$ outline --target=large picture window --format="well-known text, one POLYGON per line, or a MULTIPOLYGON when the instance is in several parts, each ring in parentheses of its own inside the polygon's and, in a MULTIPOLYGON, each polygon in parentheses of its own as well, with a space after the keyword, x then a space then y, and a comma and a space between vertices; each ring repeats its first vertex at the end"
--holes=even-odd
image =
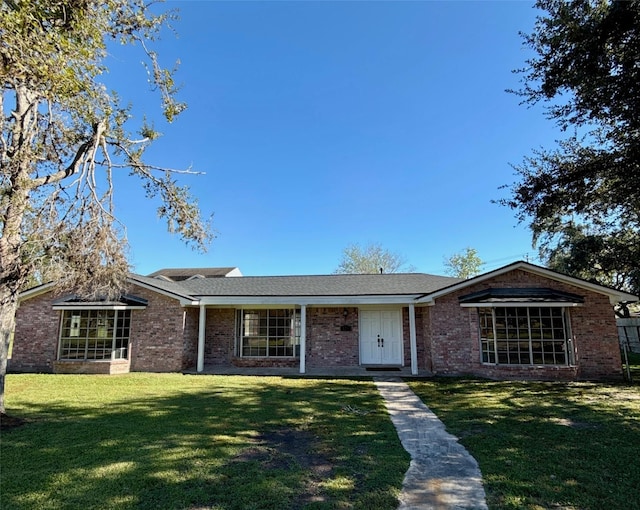
POLYGON ((243 357, 293 357, 297 355, 297 348, 299 344, 300 330, 300 317, 295 309, 259 309, 251 310, 238 310, 238 326, 239 354, 243 357))
POLYGON ((128 359, 131 310, 63 310, 60 338, 59 360, 79 360, 84 361, 101 360, 128 359))
POLYGON ((571 360, 568 345, 569 336, 566 310, 561 307, 498 307, 494 308, 479 308, 480 332, 482 359, 483 363, 526 365, 569 365, 571 360))

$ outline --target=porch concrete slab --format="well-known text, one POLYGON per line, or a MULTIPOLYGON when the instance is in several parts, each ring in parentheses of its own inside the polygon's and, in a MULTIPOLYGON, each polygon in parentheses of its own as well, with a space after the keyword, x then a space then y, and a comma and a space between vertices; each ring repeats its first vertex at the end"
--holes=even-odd
POLYGON ((375 377, 383 375, 391 374, 395 377, 409 378, 414 377, 429 377, 433 375, 430 372, 420 369, 417 374, 412 374, 410 367, 377 367, 355 366, 311 367, 307 367, 305 373, 300 373, 299 367, 238 367, 230 365, 205 365, 202 372, 197 372, 195 366, 182 373, 193 375, 199 374, 206 375, 242 375, 265 376, 302 377, 334 377, 338 378, 343 377, 375 377))
POLYGON ((396 428, 403 447, 411 456, 410 468, 405 475, 398 510, 487 510, 486 497, 482 482, 482 476, 476 461, 458 441, 456 437, 446 432, 444 425, 437 417, 399 377, 375 377, 374 381, 385 402, 386 407, 396 428))

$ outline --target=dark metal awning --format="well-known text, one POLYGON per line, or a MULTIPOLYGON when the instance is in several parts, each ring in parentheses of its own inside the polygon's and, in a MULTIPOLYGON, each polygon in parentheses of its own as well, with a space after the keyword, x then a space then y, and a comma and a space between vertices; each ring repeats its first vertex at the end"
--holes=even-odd
POLYGON ((461 306, 525 306, 536 304, 550 306, 577 306, 584 303, 584 297, 579 295, 549 288, 490 288, 480 291, 462 296, 458 299, 461 306))
POLYGON ((53 309, 143 309, 147 307, 148 303, 146 299, 131 295, 121 295, 117 300, 95 299, 91 300, 83 299, 75 295, 68 295, 53 302, 53 309))

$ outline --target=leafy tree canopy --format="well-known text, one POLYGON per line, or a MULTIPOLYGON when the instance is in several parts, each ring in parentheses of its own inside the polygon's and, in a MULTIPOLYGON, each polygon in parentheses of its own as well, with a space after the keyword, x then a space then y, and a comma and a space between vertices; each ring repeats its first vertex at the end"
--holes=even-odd
MULTIPOLYGON (((582 226, 569 223, 564 229, 557 244, 544 248, 543 253, 549 267, 557 271, 579 277, 592 282, 638 294, 640 290, 640 242, 638 242, 638 232, 631 229, 621 230, 614 235, 597 235, 591 234, 582 226)), ((623 304, 617 313, 624 315, 629 313, 628 307, 623 304)))
POLYGON ((121 105, 116 91, 107 91, 99 77, 108 70, 104 62, 109 41, 139 47, 147 62, 148 70, 141 69, 142 87, 147 77, 150 86, 160 94, 165 119, 170 122, 186 107, 175 98, 176 89, 172 72, 162 67, 156 54, 148 46, 173 17, 171 13, 152 15, 144 1, 110 0, 5 0, 0 7, 0 77, 2 81, 0 157, 0 221, 5 249, 10 249, 20 257, 13 258, 3 251, 2 272, 14 282, 20 283, 37 271, 53 276, 64 274, 73 285, 82 284, 91 274, 91 290, 104 294, 120 286, 127 269, 124 229, 115 218, 113 210, 113 173, 127 172, 141 180, 148 197, 160 199, 159 215, 166 219, 169 229, 203 249, 210 238, 210 233, 187 189, 178 185, 173 171, 148 165, 143 159, 144 152, 158 135, 146 122, 133 119, 128 105, 121 105))
POLYGON ((114 215, 114 174, 124 173, 140 180, 148 198, 156 198, 159 216, 167 221, 168 229, 196 247, 204 249, 212 236, 208 223, 202 220, 198 207, 186 188, 176 182, 176 171, 151 165, 144 160, 145 151, 159 134, 143 120, 133 118, 130 106, 121 104, 118 93, 106 89, 100 78, 107 70, 105 61, 108 43, 136 47, 148 67, 141 72, 141 86, 149 87, 160 96, 164 118, 170 123, 186 106, 177 100, 173 71, 163 67, 152 47, 153 42, 173 18, 173 13, 155 14, 149 10, 154 3, 141 0, 0 0, 0 197, 0 412, 5 411, 2 400, 7 349, 17 307, 18 293, 27 281, 39 275, 47 280, 61 277, 62 281, 82 294, 106 297, 116 295, 123 289, 128 268, 125 230, 114 215))
MULTIPOLYGON (((520 71, 522 87, 515 92, 529 105, 540 103, 545 105, 547 116, 568 134, 555 148, 537 150, 515 167, 519 180, 510 187, 511 197, 499 202, 514 209, 521 221, 529 221, 536 243, 540 243, 541 254, 554 257, 576 255, 578 250, 592 250, 583 260, 608 259, 607 253, 592 251, 606 248, 608 241, 616 240, 616 246, 628 253, 634 252, 640 242, 640 114, 640 1, 578 0, 538 0, 536 7, 546 12, 538 16, 533 33, 523 35, 525 43, 536 53, 520 71), (599 242, 585 243, 583 236, 593 241, 599 237, 599 242)), ((627 257, 621 257, 611 269, 622 276, 613 280, 624 289, 632 268, 627 257)), ((599 279, 602 275, 598 265, 588 274, 599 279)))
POLYGON ((373 243, 363 247, 357 244, 350 245, 344 249, 341 261, 339 265, 334 272, 336 274, 365 274, 411 272, 415 271, 414 267, 406 264, 406 259, 401 255, 388 250, 377 244, 373 243))
POLYGON ((464 251, 453 255, 445 259, 444 263, 446 268, 445 271, 450 276, 467 279, 480 274, 483 263, 482 259, 477 255, 477 250, 467 247, 464 251))

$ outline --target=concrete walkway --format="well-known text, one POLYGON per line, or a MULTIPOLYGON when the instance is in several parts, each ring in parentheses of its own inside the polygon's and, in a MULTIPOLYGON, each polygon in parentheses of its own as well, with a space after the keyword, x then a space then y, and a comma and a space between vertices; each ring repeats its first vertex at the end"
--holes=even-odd
POLYGON ((481 474, 476 461, 458 441, 456 437, 446 432, 444 425, 437 417, 399 377, 375 377, 374 381, 385 401, 387 409, 396 428, 403 446, 411 456, 410 468, 405 475, 398 510, 422 510, 487 509, 485 494, 481 479, 481 474))

